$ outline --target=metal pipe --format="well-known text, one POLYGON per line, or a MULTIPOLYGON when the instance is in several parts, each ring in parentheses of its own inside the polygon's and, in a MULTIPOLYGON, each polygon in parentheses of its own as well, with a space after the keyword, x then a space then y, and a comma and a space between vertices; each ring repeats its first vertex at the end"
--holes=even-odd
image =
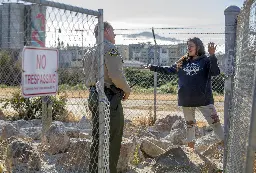
POLYGON ((73 6, 61 3, 51 1, 43 0, 24 0, 24 2, 27 2, 39 4, 45 6, 52 7, 60 9, 67 10, 83 14, 93 15, 95 16, 99 16, 101 15, 99 11, 96 11, 83 8, 75 6, 73 6))

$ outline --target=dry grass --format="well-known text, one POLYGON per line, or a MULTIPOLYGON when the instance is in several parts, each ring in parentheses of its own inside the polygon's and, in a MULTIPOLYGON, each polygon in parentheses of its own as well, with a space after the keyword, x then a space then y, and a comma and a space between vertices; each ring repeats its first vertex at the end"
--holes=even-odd
POLYGON ((133 125, 140 127, 143 126, 150 126, 154 125, 154 118, 151 116, 141 116, 139 117, 132 118, 134 119, 132 121, 133 125))
MULTIPOLYGON (((68 98, 88 98, 89 94, 90 93, 86 90, 73 90, 69 91, 67 90, 64 92, 60 92, 59 95, 63 95, 66 93, 68 98)), ((128 98, 131 100, 154 100, 154 94, 145 94, 131 93, 130 97, 128 98)), ((175 94, 157 94, 157 100, 168 101, 177 101, 177 95, 175 94)), ((12 95, 12 93, 16 92, 20 89, 18 88, 0 88, 0 96, 5 97, 11 97, 12 95)), ((218 102, 223 102, 224 100, 224 96, 220 95, 216 96, 214 96, 215 101, 218 102)))
POLYGON ((57 120, 64 122, 79 122, 81 120, 82 116, 78 116, 73 114, 72 112, 68 112, 66 115, 66 116, 58 118, 57 120))
POLYGON ((208 126, 208 123, 204 121, 197 121, 196 123, 197 127, 202 128, 208 126))

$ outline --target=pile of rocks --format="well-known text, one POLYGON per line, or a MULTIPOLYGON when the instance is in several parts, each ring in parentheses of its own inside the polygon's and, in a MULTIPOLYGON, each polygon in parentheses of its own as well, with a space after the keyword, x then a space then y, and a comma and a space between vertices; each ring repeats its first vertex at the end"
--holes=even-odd
MULTIPOLYGON (((206 128, 201 129, 197 129, 197 135, 198 139, 196 143, 196 149, 194 152, 185 146, 185 136, 186 132, 184 119, 179 116, 168 116, 157 121, 154 126, 144 128, 136 126, 130 121, 126 121, 126 123, 118 167, 119 172, 163 172, 167 171, 174 172, 201 172, 205 170, 211 171, 221 167, 221 159, 212 154, 218 150, 220 155, 223 151, 218 149, 219 146, 209 149, 209 146, 219 141, 211 130, 206 128)), ((5 146, 0 146, 0 148, 5 148, 6 157, 4 164, 9 172, 28 172, 24 170, 32 172, 84 172, 88 171, 89 157, 91 141, 91 124, 84 116, 79 123, 65 123, 57 121, 53 122, 46 134, 43 143, 41 140, 42 125, 41 120, 31 120, 29 121, 21 120, 10 122, 11 121, 0 120, 0 132, 1 140, 6 141, 5 146)))

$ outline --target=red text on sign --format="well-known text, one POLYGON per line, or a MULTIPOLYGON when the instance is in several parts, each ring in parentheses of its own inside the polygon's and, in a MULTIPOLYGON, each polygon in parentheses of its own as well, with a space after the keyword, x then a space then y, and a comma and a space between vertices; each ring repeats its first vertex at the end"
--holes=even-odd
POLYGON ((44 55, 37 55, 37 69, 45 69, 46 67, 46 56, 44 55))

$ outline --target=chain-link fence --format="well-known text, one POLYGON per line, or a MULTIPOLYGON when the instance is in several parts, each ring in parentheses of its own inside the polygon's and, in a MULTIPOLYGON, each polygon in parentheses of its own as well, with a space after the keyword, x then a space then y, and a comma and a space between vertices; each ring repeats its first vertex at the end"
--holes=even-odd
POLYGON ((255 12, 256 4, 255 0, 249 0, 244 3, 244 6, 239 15, 235 27, 236 31, 236 35, 235 72, 233 90, 232 89, 233 96, 231 104, 231 111, 229 121, 229 130, 227 148, 227 160, 226 171, 231 173, 236 172, 255 172, 255 163, 253 158, 247 156, 247 146, 249 146, 248 150, 253 152, 249 154, 254 156, 255 150, 251 149, 252 145, 256 145, 249 142, 254 139, 249 140, 249 134, 251 121, 251 117, 255 116, 253 111, 253 99, 256 95, 253 95, 253 90, 255 86, 255 73, 254 75, 255 67, 255 19, 256 14, 255 12), (246 164, 246 160, 250 162, 252 164, 246 164))
POLYGON ((109 117, 107 98, 105 100, 102 80, 103 58, 103 17, 103 10, 95 11, 50 1, 36 1, 30 0, 13 2, 2 0, 0 7, 0 24, 1 28, 0 47, 1 77, 0 81, 1 109, 1 145, 0 168, 8 172, 89 172, 97 171, 97 166, 101 172, 109 172, 108 163, 109 117), (95 69, 101 69, 98 77, 93 80, 97 83, 96 92, 92 92, 89 98, 89 88, 85 86, 85 74, 91 70, 87 68, 83 69, 84 54, 95 51, 94 56, 99 65, 95 69), (99 24, 97 43, 94 31, 96 24, 99 24))
MULTIPOLYGON (((126 77, 132 87, 132 92, 128 100, 123 103, 125 119, 132 121, 138 127, 133 127, 132 133, 139 128, 136 134, 143 137, 137 140, 141 142, 141 150, 148 154, 152 153, 143 148, 146 142, 144 138, 149 136, 156 139, 150 142, 150 145, 155 145, 163 151, 168 151, 168 147, 175 145, 186 145, 186 131, 180 129, 173 126, 175 121, 184 118, 182 108, 178 106, 178 79, 177 75, 169 75, 152 72, 145 68, 148 64, 152 64, 164 66, 171 66, 178 60, 187 53, 187 40, 193 37, 197 37, 201 38, 205 45, 206 52, 207 52, 209 42, 215 42, 217 49, 216 55, 221 72, 221 74, 212 78, 212 86, 216 109, 222 125, 224 124, 224 85, 225 81, 224 70, 224 32, 210 32, 208 28, 181 28, 153 28, 156 39, 155 45, 152 28, 144 29, 116 29, 115 32, 117 34, 116 41, 118 49, 123 58, 124 62, 126 77), (164 140, 170 141, 170 144, 162 144, 164 140), (138 131, 143 134, 143 135, 138 134, 138 131)), ((206 135, 211 130, 206 120, 200 111, 196 110, 197 131, 196 135, 197 139, 204 140, 200 137, 207 139, 206 135)), ((173 171, 182 171, 178 165, 176 168, 169 168, 173 171)), ((216 164, 222 163, 222 156, 217 158, 216 164)), ((125 137, 129 137, 133 134, 127 134, 125 131, 125 137)), ((223 155, 223 147, 219 154, 223 155)), ((191 165, 190 170, 196 171, 191 165)), ((126 130, 130 132, 127 126, 126 130)), ((209 145, 214 143, 209 142, 209 145)), ((185 122, 181 122, 185 125, 185 122)))
MULTIPOLYGON (((0 149, 0 171, 3 167, 7 172, 89 172, 109 172, 109 103, 104 92, 103 63, 104 48, 103 39, 103 31, 102 10, 94 11, 53 2, 28 0, 15 3, 2 0, 0 7, 0 28, 2 34, 0 38, 0 85, 1 106, 0 119, 1 128, 0 149), (48 49, 58 54, 59 59, 55 58, 57 54, 50 54, 50 57, 36 54, 34 59, 24 55, 23 46, 37 47, 40 51, 48 49), (95 37, 94 29, 98 23, 98 41, 95 37), (58 91, 56 95, 48 96, 46 93, 58 91), (85 75, 98 74, 92 78, 85 75), (25 97, 34 94, 40 97, 25 97), (42 71, 46 69, 47 73, 42 71), (39 89, 42 86, 46 88, 39 89)), ((141 171, 138 166, 143 167, 144 172, 178 171, 197 172, 207 172, 222 168, 222 158, 223 150, 208 150, 208 146, 218 141, 213 137, 205 137, 212 135, 212 131, 199 109, 195 114, 197 122, 196 135, 196 150, 200 151, 202 155, 197 154, 183 148, 176 148, 186 145, 186 136, 184 116, 177 100, 178 80, 177 75, 165 75, 151 72, 143 66, 150 64, 169 66, 173 64, 187 52, 187 39, 195 36, 201 38, 207 51, 207 43, 214 41, 217 45, 217 56, 221 74, 212 78, 212 86, 216 109, 222 125, 224 122, 224 49, 224 33, 216 32, 214 28, 181 27, 179 28, 118 29, 115 30, 117 48, 123 59, 125 75, 132 89, 129 99, 123 103, 125 125, 119 162, 117 166, 120 172, 125 172, 130 169, 141 171), (149 164, 148 159, 154 160, 149 164)), ((246 5, 238 21, 238 44, 236 66, 237 73, 235 78, 234 95, 232 114, 230 121, 230 134, 228 146, 227 169, 235 172, 242 169, 245 162, 240 156, 246 156, 246 141, 243 137, 248 135, 252 101, 251 97, 254 77, 250 72, 254 71, 253 48, 254 43, 249 45, 250 49, 243 44, 250 41, 253 37, 247 26, 255 11, 248 12, 249 8, 254 7, 251 0, 246 5)))
MULTIPOLYGON (((123 57, 124 61, 126 76, 132 87, 133 92, 130 98, 130 102, 124 103, 126 115, 132 117, 136 116, 140 117, 143 116, 154 115, 155 110, 158 119, 168 115, 182 115, 181 109, 178 107, 177 98, 177 93, 178 87, 177 83, 178 79, 176 75, 165 75, 158 73, 156 78, 154 77, 154 73, 144 68, 145 65, 152 64, 167 66, 173 65, 176 61, 186 54, 187 50, 187 42, 188 38, 195 37, 203 38, 206 50, 207 52, 207 43, 211 41, 217 43, 217 53, 218 63, 222 74, 212 78, 212 87, 215 99, 215 103, 223 123, 223 118, 224 84, 225 79, 223 74, 224 60, 224 52, 223 48, 224 40, 224 33, 219 33, 201 32, 202 29, 192 28, 160 28, 155 30, 157 45, 154 44, 153 35, 150 29, 146 30, 120 29, 116 29, 118 44, 117 46, 123 57), (156 98, 155 109, 154 107, 154 89, 156 89, 156 98), (171 37, 175 34, 180 35, 173 38, 171 37)), ((197 116, 198 121, 205 121, 198 111, 197 116)))

